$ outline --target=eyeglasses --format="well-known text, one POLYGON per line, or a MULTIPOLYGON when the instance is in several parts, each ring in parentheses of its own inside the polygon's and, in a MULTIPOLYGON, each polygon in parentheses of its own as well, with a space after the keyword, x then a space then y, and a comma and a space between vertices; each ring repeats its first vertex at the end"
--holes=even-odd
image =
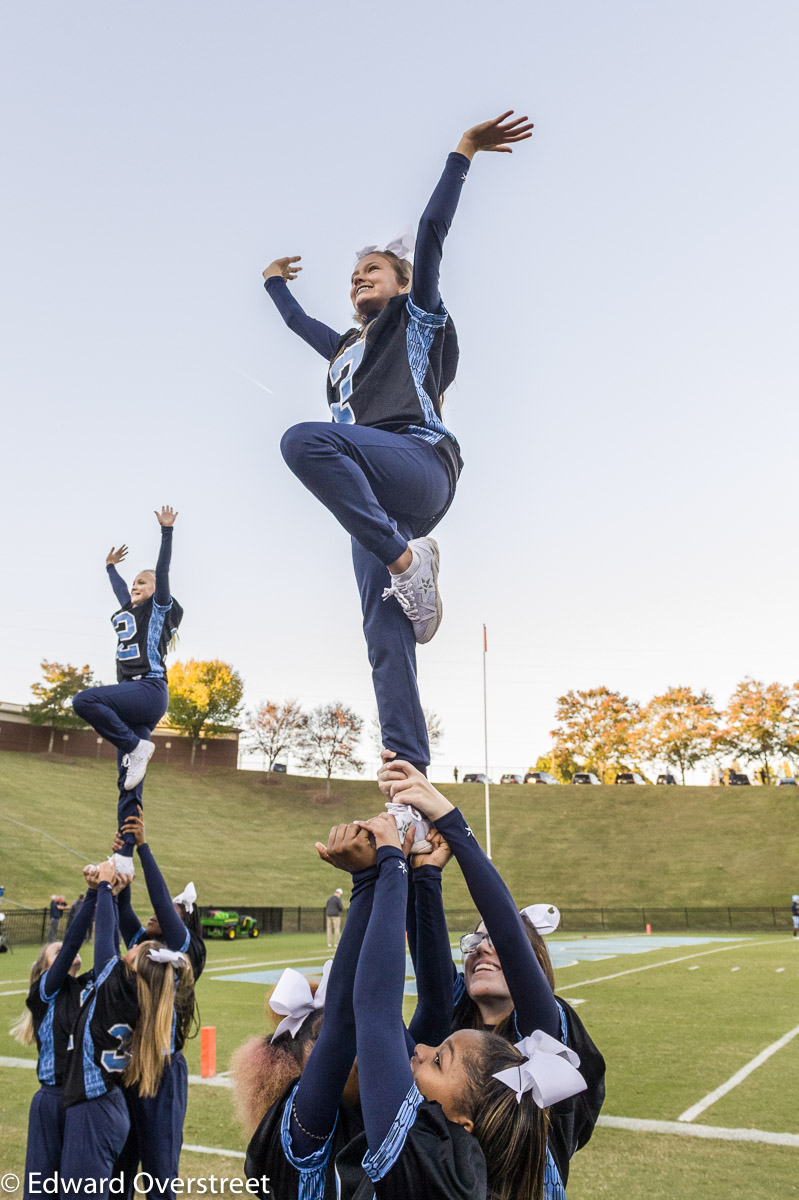
POLYGON ((459 946, 462 954, 466 956, 475 951, 485 940, 492 949, 494 944, 487 932, 475 932, 461 936, 459 942, 459 946))

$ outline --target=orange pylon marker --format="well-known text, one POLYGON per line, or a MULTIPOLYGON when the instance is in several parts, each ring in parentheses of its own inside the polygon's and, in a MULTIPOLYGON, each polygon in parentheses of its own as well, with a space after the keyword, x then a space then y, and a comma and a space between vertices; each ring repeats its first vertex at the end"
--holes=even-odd
POLYGON ((215 1077, 216 1073, 216 1027, 201 1027, 201 1078, 215 1077))
POLYGON ((652 932, 652 928, 651 924, 647 923, 646 926, 646 934, 650 936, 652 932))

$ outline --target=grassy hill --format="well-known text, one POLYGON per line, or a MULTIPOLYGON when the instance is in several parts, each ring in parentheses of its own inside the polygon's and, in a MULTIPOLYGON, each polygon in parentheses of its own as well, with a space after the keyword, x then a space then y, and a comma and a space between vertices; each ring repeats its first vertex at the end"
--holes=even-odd
MULTIPOLYGON (((491 788, 493 857, 520 904, 543 898, 567 906, 783 905, 799 884, 793 832, 799 805, 794 788, 495 787, 491 788)), ((313 849, 314 840, 326 840, 331 825, 371 815, 383 806, 374 782, 334 780, 329 799, 320 780, 219 768, 192 772, 156 763, 149 768, 145 792, 147 834, 167 879, 176 889, 192 877, 203 903, 319 905, 329 893, 333 876, 313 849)), ((107 763, 6 753, 0 754, 0 880, 9 899, 39 908, 55 890, 71 896, 80 890, 80 860, 37 830, 94 861, 107 855, 116 820, 115 770, 107 763)), ((484 843, 484 791, 480 785, 449 785, 441 788, 462 810, 484 843)), ((471 907, 462 877, 452 868, 444 875, 447 907, 471 907)))

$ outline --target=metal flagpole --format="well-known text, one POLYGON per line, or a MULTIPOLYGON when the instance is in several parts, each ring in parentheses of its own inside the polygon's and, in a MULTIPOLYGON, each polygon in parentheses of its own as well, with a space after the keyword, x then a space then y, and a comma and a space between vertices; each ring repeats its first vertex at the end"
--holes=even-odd
POLYGON ((486 855, 491 861, 490 801, 489 788, 488 753, 487 691, 486 663, 487 649, 487 636, 486 625, 483 623, 483 680, 484 702, 484 740, 485 762, 485 810, 486 832, 486 855))

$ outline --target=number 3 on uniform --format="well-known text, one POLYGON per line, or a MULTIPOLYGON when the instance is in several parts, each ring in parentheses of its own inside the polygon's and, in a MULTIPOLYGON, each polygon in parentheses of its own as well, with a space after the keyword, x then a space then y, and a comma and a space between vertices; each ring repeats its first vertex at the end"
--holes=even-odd
POLYGON ((137 642, 126 647, 122 645, 136 635, 137 628, 135 619, 132 613, 126 612, 120 612, 112 619, 120 643, 117 650, 117 657, 120 661, 133 660, 139 658, 139 648, 137 642))
POLYGON ((111 1072, 123 1071, 129 1063, 131 1055, 130 1044, 133 1031, 128 1023, 120 1023, 112 1026, 108 1031, 109 1037, 118 1040, 119 1045, 117 1050, 110 1049, 103 1052, 101 1056, 102 1065, 106 1071, 111 1072))
POLYGON ((344 350, 340 356, 330 366, 330 380, 334 387, 338 387, 339 400, 331 405, 331 411, 335 422, 348 424, 355 423, 355 416, 349 403, 353 392, 353 377, 363 357, 366 341, 360 339, 344 350))

